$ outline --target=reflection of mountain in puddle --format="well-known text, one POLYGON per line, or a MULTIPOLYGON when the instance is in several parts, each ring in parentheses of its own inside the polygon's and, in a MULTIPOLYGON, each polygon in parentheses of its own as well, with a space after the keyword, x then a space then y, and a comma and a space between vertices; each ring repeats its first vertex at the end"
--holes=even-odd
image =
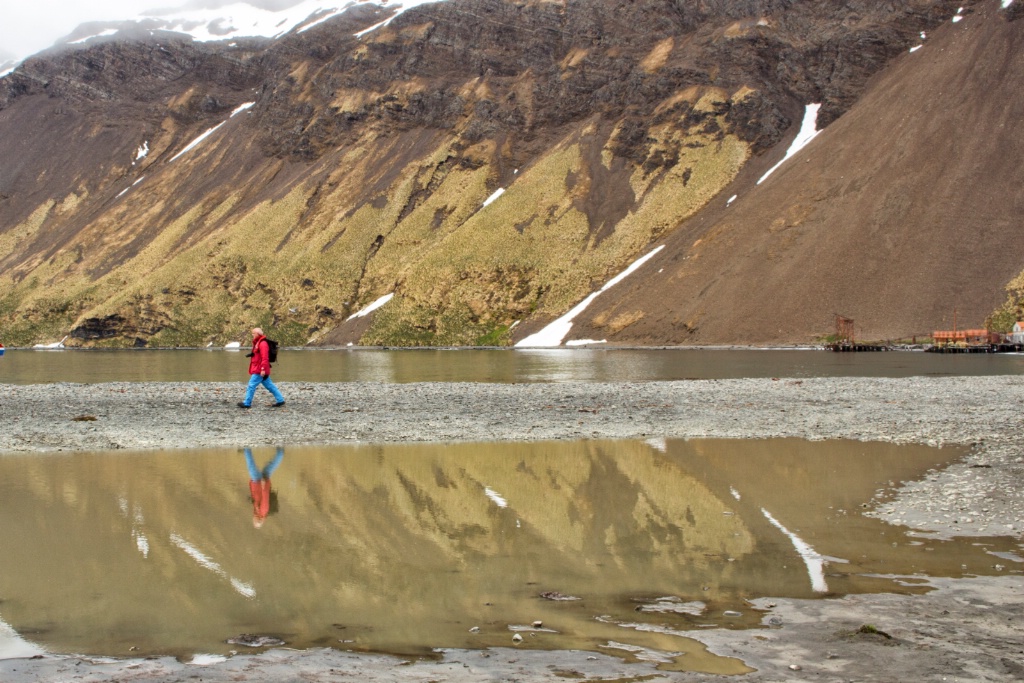
POLYGON ((702 646, 678 634, 706 625, 755 626, 762 617, 744 598, 815 594, 791 541, 765 519, 761 507, 819 552, 857 560, 842 579, 827 577, 832 590, 892 587, 892 581, 854 576, 863 569, 878 570, 867 558, 884 558, 889 573, 909 573, 906 551, 875 547, 884 524, 851 513, 887 480, 918 475, 950 454, 928 449, 931 456, 885 464, 886 455, 822 455, 838 445, 777 442, 667 442, 664 453, 640 442, 420 445, 291 449, 273 478, 281 509, 254 530, 242 454, 219 451, 0 458, 0 493, 15 512, 0 530, 0 593, 8 598, 0 611, 13 627, 54 649, 106 654, 155 653, 228 652, 227 639, 240 633, 276 634, 295 647, 319 645, 426 655, 434 648, 509 646, 515 625, 541 621, 545 628, 523 631, 521 647, 600 649, 614 642, 665 653, 687 652, 667 667, 739 672, 743 665, 705 654, 702 646), (705 605, 703 610, 650 610, 659 599, 705 605), (840 490, 820 484, 826 470, 848 482, 840 490), (550 590, 583 598, 577 601, 544 600, 539 595, 550 590), (852 514, 829 509, 830 499, 852 514))
POLYGON ((911 587, 884 577, 900 574, 953 577, 991 573, 991 564, 964 539, 920 541, 908 538, 905 530, 859 514, 875 498, 887 496, 899 482, 918 479, 926 472, 963 456, 963 449, 841 441, 820 443, 791 439, 747 442, 708 440, 690 442, 699 456, 679 465, 720 498, 733 497, 733 506, 757 539, 758 550, 737 573, 742 585, 755 586, 763 576, 757 595, 813 597, 816 579, 808 555, 821 558, 825 592, 835 594, 886 591, 911 592, 911 587), (787 557, 788 575, 768 569, 758 558, 776 560, 787 557), (782 577, 797 577, 803 568, 803 588, 793 591, 793 586, 774 583, 782 577))

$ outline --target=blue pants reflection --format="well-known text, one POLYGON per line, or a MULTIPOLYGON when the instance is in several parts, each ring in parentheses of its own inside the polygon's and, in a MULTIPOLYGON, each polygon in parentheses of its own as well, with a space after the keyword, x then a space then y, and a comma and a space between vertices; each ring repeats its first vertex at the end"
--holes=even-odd
POLYGON ((283 447, 278 447, 275 457, 270 461, 260 470, 256 465, 250 448, 245 448, 244 452, 249 473, 250 479, 255 482, 265 479, 269 479, 271 475, 283 459, 284 451, 283 447))
POLYGON ((251 405, 256 389, 261 384, 273 395, 277 403, 284 403, 285 399, 281 393, 268 376, 264 378, 259 374, 252 374, 248 383, 244 401, 245 406, 251 405))

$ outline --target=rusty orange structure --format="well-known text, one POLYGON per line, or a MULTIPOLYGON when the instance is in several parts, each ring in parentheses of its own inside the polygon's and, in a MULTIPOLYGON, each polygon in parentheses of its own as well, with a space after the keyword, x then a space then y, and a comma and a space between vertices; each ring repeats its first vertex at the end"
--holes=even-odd
POLYGON ((985 329, 966 329, 968 330, 934 331, 932 335, 933 340, 936 345, 962 345, 966 346, 977 345, 987 345, 1000 343, 1002 340, 1002 335, 985 329))
POLYGON ((855 343, 854 320, 838 314, 834 314, 836 343, 843 344, 849 344, 851 345, 855 343))

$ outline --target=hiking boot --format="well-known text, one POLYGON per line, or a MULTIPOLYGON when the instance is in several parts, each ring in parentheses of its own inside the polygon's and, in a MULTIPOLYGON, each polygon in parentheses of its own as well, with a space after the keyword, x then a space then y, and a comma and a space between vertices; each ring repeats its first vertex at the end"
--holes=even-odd
POLYGON ((244 402, 240 402, 236 405, 240 408, 246 409, 250 409, 252 407, 251 406, 244 403, 244 402))
POLYGON ((270 406, 276 408, 281 407, 285 405, 285 401, 281 401, 273 404, 270 406))

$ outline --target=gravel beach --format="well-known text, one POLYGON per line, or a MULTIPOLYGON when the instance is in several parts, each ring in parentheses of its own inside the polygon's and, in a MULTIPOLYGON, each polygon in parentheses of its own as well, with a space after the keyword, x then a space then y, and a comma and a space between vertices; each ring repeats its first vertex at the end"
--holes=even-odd
MULTIPOLYGON (((969 446, 968 456, 923 480, 906 484, 894 499, 870 504, 869 514, 936 536, 1021 536, 1024 531, 1024 448, 1017 438, 1024 426, 1024 384, 1019 377, 753 379, 627 383, 477 384, 279 383, 288 404, 276 409, 257 401, 251 410, 238 409, 241 383, 142 383, 6 385, 0 408, 0 453, 141 449, 423 441, 427 442, 660 438, 747 438, 792 437, 969 446)), ((934 590, 922 596, 861 595, 825 600, 774 600, 773 615, 782 615, 784 627, 749 631, 714 630, 692 633, 714 652, 739 658, 755 670, 742 680, 1005 681, 1024 679, 1024 594, 1021 563, 1010 559, 1004 576, 931 581, 934 590), (857 632, 868 622, 889 636, 857 632)), ((207 681, 414 681, 549 680, 565 676, 595 680, 712 680, 712 675, 656 671, 655 665, 580 652, 511 650, 446 651, 440 661, 416 661, 332 651, 277 650, 206 665, 165 659, 118 661, 52 657, 0 660, 0 681, 173 681, 200 678, 207 681)))

